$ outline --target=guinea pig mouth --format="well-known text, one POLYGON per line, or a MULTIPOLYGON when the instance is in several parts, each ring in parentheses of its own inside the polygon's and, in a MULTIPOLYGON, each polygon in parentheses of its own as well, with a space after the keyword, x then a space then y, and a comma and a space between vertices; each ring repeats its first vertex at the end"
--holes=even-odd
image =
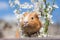
POLYGON ((24 24, 23 28, 24 27, 28 27, 28 24, 24 24))

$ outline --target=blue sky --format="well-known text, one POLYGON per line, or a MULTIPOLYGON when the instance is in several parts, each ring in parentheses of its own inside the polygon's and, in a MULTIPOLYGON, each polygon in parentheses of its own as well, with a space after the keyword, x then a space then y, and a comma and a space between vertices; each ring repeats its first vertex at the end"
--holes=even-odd
MULTIPOLYGON (((2 18, 10 16, 10 18, 12 17, 16 17, 15 16, 13 12, 14 8, 13 10, 9 5, 9 0, 0 0, 0 19, 4 19, 2 18)), ((55 21, 53 22, 60 22, 60 0, 56 0, 55 2, 59 7, 57 10, 56 8, 54 12, 53 10, 53 15, 52 13, 53 17, 52 19, 55 21)), ((20 0, 22 4, 25 2, 27 2, 31 4, 30 0, 20 0)), ((49 0, 50 3, 52 0, 49 0)), ((24 9, 24 11, 25 11, 25 10, 24 9)))

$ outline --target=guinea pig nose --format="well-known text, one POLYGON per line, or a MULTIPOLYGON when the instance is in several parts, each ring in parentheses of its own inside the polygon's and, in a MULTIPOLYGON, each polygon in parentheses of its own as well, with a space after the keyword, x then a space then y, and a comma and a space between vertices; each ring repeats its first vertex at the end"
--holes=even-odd
POLYGON ((29 21, 24 21, 25 24, 29 23, 27 22, 29 21))

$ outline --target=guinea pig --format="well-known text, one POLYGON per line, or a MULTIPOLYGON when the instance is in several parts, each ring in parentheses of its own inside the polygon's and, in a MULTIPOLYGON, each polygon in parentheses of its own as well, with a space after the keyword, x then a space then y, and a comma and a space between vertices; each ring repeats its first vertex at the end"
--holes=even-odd
POLYGON ((39 32, 39 31, 42 26, 41 21, 40 21, 37 13, 35 12, 33 12, 29 13, 27 12, 22 15, 24 16, 22 21, 21 22, 21 26, 23 33, 24 34, 25 34, 29 37, 31 37, 32 34, 39 32))

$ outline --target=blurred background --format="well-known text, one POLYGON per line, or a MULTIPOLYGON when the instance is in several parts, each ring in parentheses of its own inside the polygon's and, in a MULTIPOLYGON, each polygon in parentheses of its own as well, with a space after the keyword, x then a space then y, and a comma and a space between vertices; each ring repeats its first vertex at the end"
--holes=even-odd
MULTIPOLYGON (((1 28, 0 32, 0 36, 3 37, 5 36, 5 38, 15 38, 15 33, 17 26, 17 20, 15 14, 14 15, 13 10, 16 8, 11 8, 9 5, 9 0, 0 0, 0 28, 1 28), (7 27, 7 29, 4 28, 7 27), (2 32, 2 33, 1 34, 1 32, 2 32), (11 37, 8 37, 9 36, 11 37)), ((59 7, 57 10, 56 8, 54 12, 53 10, 52 16, 53 14, 53 18, 52 18, 54 22, 54 24, 50 24, 49 28, 48 29, 48 33, 52 35, 60 35, 60 3, 59 5, 60 1, 60 0, 55 0, 55 2, 59 7)), ((30 0, 20 0, 21 5, 22 4, 26 2, 30 4, 28 5, 32 4, 30 0)), ((25 9, 27 8, 23 9, 20 10, 22 10, 21 13, 25 12, 31 9, 25 9)), ((52 1, 53 0, 48 0, 46 1, 51 3, 52 1)), ((33 8, 32 7, 32 9, 33 9, 33 8)))

